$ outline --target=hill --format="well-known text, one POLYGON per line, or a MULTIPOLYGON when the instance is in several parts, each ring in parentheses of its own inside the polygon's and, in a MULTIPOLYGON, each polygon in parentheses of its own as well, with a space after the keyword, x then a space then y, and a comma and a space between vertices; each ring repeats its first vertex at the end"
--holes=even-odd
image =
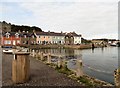
POLYGON ((20 32, 25 31, 32 32, 33 30, 41 32, 43 30, 40 28, 35 26, 29 27, 31 26, 21 25, 17 25, 5 22, 6 21, 1 22, 0 20, 0 26, 1 24, 0 29, 4 32, 11 32, 9 31, 15 32, 22 31, 20 32))

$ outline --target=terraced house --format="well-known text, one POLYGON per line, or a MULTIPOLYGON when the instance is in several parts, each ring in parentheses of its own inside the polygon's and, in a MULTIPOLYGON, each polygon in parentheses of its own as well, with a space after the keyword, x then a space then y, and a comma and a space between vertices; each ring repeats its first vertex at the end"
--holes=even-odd
POLYGON ((61 33, 63 32, 59 33, 52 32, 48 31, 50 32, 37 32, 35 33, 37 38, 36 39, 37 44, 81 44, 81 35, 79 35, 74 32, 66 33, 61 33))
POLYGON ((21 45, 32 45, 36 44, 36 36, 33 31, 33 33, 26 32, 22 32, 21 35, 21 45))
POLYGON ((81 38, 82 36, 77 34, 74 32, 69 32, 71 33, 66 33, 65 36, 65 44, 69 45, 74 44, 81 44, 81 38))
POLYGON ((36 33, 37 39, 36 38, 37 44, 64 44, 64 34, 60 33, 50 32, 38 32, 36 33))
POLYGON ((35 33, 37 38, 36 39, 36 43, 39 44, 51 44, 52 42, 52 38, 50 34, 51 33, 45 32, 37 32, 35 33))
POLYGON ((20 36, 20 34, 16 32, 17 33, 13 32, 6 32, 2 33, 1 45, 4 46, 13 46, 20 45, 21 42, 19 41, 21 41, 20 36))
POLYGON ((65 39, 63 38, 65 38, 65 34, 61 32, 62 33, 54 33, 54 32, 50 35, 52 35, 52 43, 55 44, 64 44, 65 43, 65 39))

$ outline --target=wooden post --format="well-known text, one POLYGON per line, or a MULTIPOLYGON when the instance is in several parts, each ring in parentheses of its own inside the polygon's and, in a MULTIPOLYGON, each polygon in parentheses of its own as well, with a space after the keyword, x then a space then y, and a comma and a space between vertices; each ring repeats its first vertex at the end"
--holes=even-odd
POLYGON ((37 59, 38 57, 38 51, 36 51, 36 55, 35 55, 37 59))
POLYGON ((62 67, 65 68, 67 67, 67 62, 65 58, 62 60, 62 67))
POLYGON ((40 58, 41 54, 40 50, 38 53, 38 58, 40 58))
POLYGON ((77 67, 76 65, 77 69, 76 68, 77 72, 76 70, 76 76, 78 77, 82 77, 83 75, 83 71, 82 66, 83 68, 82 61, 83 60, 78 59, 77 58, 76 63, 77 67))
POLYGON ((34 58, 35 56, 35 50, 32 50, 32 54, 34 58))
POLYGON ((30 72, 30 67, 29 54, 31 53, 21 52, 15 52, 14 54, 14 58, 12 62, 12 77, 13 83, 23 83, 29 80, 30 72))
POLYGON ((47 58, 47 63, 51 63, 51 55, 52 54, 48 53, 47 58))
POLYGON ((44 60, 43 53, 42 51, 41 54, 40 59, 43 60, 44 60))
POLYGON ((58 63, 57 64, 59 69, 62 65, 62 61, 60 55, 58 58, 58 63))
POLYGON ((119 88, 120 88, 120 67, 118 70, 117 68, 114 72, 114 78, 115 86, 119 88))

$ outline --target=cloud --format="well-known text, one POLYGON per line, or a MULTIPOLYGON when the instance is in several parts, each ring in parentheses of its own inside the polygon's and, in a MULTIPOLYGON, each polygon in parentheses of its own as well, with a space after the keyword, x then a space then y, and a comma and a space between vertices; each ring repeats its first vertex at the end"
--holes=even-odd
POLYGON ((33 0, 35 1, 31 0, 1 0, 0 2, 119 2, 119 0, 33 0))
MULTIPOLYGON (((48 31, 48 30, 53 31, 59 32, 61 31, 66 32, 74 31, 78 33, 83 35, 83 37, 88 38, 94 38, 92 37, 98 38, 103 37, 107 37, 107 35, 111 38, 116 38, 117 30, 118 23, 117 22, 118 17, 117 14, 118 14, 117 9, 117 3, 109 2, 38 2, 20 2, 19 5, 19 9, 21 12, 21 9, 27 12, 20 15, 16 13, 20 19, 13 22, 15 22, 18 24, 24 24, 35 25, 41 27, 43 30, 48 31), (22 17, 24 15, 28 14, 28 11, 30 15, 31 16, 27 15, 28 17, 22 17), (26 19, 24 20, 20 18, 23 18, 26 19), (113 36, 109 36, 110 35, 114 35, 114 37, 113 36)), ((14 20, 16 19, 12 18, 10 19, 14 19, 14 20)), ((112 1, 114 0, 110 0, 112 1)))

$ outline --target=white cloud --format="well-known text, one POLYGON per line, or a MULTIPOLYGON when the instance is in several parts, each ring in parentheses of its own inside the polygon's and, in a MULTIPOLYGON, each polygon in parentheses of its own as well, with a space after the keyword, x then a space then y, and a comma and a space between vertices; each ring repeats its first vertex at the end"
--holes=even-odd
MULTIPOLYGON (((27 2, 28 0, 25 2, 23 2, 19 3, 19 4, 23 10, 24 8, 27 12, 28 11, 32 12, 33 16, 33 17, 28 19, 22 20, 18 20, 18 24, 24 24, 35 25, 41 27, 43 30, 48 31, 48 30, 53 31, 59 32, 62 31, 66 32, 74 31, 81 34, 86 38, 94 38, 107 37, 107 34, 109 38, 116 38, 117 31, 118 27, 117 19, 118 19, 117 5, 116 1, 118 0, 109 0, 110 2, 106 2, 107 0, 106 0, 103 2, 98 2, 102 0, 95 0, 96 2, 59 2, 55 2, 57 0, 52 0, 53 2, 38 2, 40 3, 33 1, 35 2, 27 2)), ((85 0, 85 1, 89 1, 90 0, 85 0)), ((69 0, 71 1, 73 0, 69 0)))
POLYGON ((117 18, 117 4, 113 3, 98 3, 89 2, 85 3, 80 2, 76 3, 66 3, 62 2, 64 3, 23 3, 20 5, 24 8, 33 12, 35 19, 35 23, 39 26, 43 26, 44 29, 54 31, 75 31, 78 33, 82 33, 86 38, 90 38, 88 36, 88 33, 90 36, 102 34, 104 35, 107 33, 117 33, 117 18))
POLYGON ((1 0, 1 2, 118 2, 120 0, 33 0, 35 1, 31 0, 1 0))

